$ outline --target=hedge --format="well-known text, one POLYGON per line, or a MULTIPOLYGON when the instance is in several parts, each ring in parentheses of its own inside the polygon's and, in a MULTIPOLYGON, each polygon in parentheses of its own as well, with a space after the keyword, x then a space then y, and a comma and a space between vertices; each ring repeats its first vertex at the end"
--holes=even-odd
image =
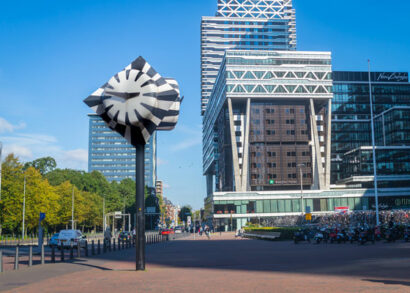
POLYGON ((280 232, 280 238, 277 239, 279 240, 292 240, 295 232, 299 230, 301 228, 297 227, 246 227, 244 228, 245 232, 280 232))

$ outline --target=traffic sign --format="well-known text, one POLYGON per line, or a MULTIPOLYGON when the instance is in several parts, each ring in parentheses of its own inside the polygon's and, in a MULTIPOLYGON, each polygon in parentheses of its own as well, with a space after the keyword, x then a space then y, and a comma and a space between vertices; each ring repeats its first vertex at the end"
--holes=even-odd
POLYGON ((310 206, 306 206, 306 213, 309 214, 311 213, 311 207, 310 206))
POLYGON ((306 221, 312 221, 312 214, 311 213, 307 213, 306 215, 305 213, 305 217, 306 221))
POLYGON ((46 214, 44 213, 40 213, 40 222, 46 218, 46 214))

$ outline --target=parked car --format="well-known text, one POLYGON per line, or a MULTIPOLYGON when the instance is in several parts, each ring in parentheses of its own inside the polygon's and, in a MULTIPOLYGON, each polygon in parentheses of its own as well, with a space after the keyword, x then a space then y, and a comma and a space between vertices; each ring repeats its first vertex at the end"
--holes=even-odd
POLYGON ((133 235, 129 232, 124 231, 120 233, 118 237, 118 241, 120 242, 121 241, 131 241, 132 236, 133 235))
POLYGON ((174 233, 177 234, 181 234, 182 232, 182 228, 180 226, 176 226, 174 229, 174 233))
POLYGON ((175 232, 171 229, 164 229, 161 231, 161 235, 167 235, 172 234, 175 232))
POLYGON ((75 246, 80 245, 80 247, 85 247, 86 240, 86 236, 81 233, 81 232, 82 231, 69 229, 70 230, 62 230, 59 232, 58 241, 58 245, 59 249, 62 245, 64 248, 68 248, 72 245, 75 246))
POLYGON ((48 243, 48 244, 50 247, 53 246, 57 246, 58 244, 59 233, 54 233, 50 239, 48 243))

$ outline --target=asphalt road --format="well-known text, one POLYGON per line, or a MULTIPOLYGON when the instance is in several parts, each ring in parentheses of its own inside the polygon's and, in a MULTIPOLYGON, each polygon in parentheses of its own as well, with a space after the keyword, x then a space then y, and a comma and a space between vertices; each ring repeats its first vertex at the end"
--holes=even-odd
POLYGON ((87 260, 78 260, 72 263, 44 265, 25 269, 18 272, 7 272, 0 276, 0 290, 14 292, 114 292, 301 292, 410 292, 410 243, 380 243, 361 246, 354 244, 300 244, 296 245, 291 242, 278 242, 254 240, 238 240, 231 234, 216 234, 208 241, 204 236, 194 241, 193 238, 147 246, 147 270, 143 272, 134 272, 134 249, 103 255, 87 260))

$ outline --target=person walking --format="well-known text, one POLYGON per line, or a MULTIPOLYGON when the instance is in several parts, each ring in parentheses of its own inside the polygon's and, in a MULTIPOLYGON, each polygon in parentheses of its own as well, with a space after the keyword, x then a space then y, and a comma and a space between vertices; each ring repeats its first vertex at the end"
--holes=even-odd
POLYGON ((210 229, 208 225, 206 225, 205 228, 205 234, 207 237, 209 241, 210 239, 210 229))

